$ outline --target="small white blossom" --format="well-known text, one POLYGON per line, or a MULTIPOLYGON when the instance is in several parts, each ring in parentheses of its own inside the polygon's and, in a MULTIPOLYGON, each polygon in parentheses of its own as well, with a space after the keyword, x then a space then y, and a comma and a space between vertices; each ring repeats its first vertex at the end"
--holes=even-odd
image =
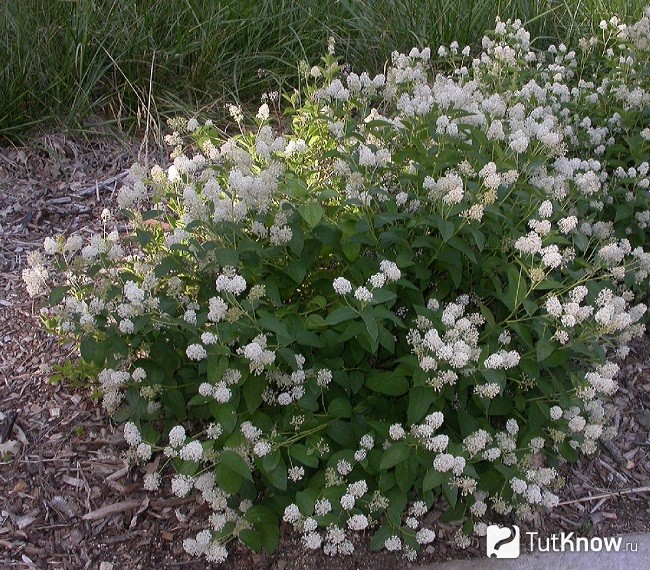
POLYGON ((434 540, 436 536, 435 532, 429 529, 423 528, 417 532, 416 537, 418 544, 429 544, 434 540))
POLYGON ((323 516, 329 513, 332 509, 330 502, 326 499, 319 499, 315 505, 314 511, 317 516, 323 516))
POLYGON ((140 432, 136 425, 132 422, 125 422, 124 429, 124 437, 128 445, 133 446, 137 446, 142 440, 140 432))
POLYGON ((399 440, 405 437, 406 433, 403 427, 399 424, 392 424, 389 429, 389 436, 394 440, 399 440))
POLYGON ((348 519, 347 525, 350 530, 358 531, 366 529, 368 526, 368 520, 366 516, 362 514, 356 514, 348 519))
POLYGON ((200 442, 196 441, 191 441, 179 450, 179 457, 184 460, 187 461, 197 462, 201 460, 203 453, 203 448, 200 442))
POLYGON ((199 361, 207 358, 207 353, 204 347, 200 344, 192 344, 187 347, 186 352, 187 357, 191 360, 199 361))
POLYGON ((385 540, 384 547, 389 551, 398 551, 402 549, 402 544, 401 540, 398 536, 394 535, 385 540))
POLYGON ((346 279, 342 277, 339 277, 333 280, 333 287, 336 293, 342 295, 349 294, 352 290, 352 286, 350 282, 346 279))
POLYGON ((401 272, 396 263, 392 262, 388 260, 383 260, 380 264, 380 268, 381 272, 385 275, 386 279, 390 282, 399 280, 401 277, 401 272))
POLYGON ((186 434, 185 430, 183 426, 178 425, 172 428, 169 433, 169 440, 170 446, 174 447, 178 447, 183 444, 186 438, 186 434))
POLYGON ((361 286, 356 289, 354 294, 355 298, 363 302, 370 302, 373 298, 373 294, 365 287, 361 286))
POLYGON ((290 505, 286 507, 284 512, 283 519, 286 522, 290 523, 294 523, 298 521, 301 517, 301 515, 298 506, 294 504, 290 504, 290 505))

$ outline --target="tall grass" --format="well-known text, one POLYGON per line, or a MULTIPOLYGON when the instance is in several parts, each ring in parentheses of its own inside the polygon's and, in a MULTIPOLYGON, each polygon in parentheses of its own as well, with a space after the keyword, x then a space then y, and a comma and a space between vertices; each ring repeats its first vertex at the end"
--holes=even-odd
POLYGON ((591 31, 601 18, 613 11, 622 16, 639 17, 644 3, 635 0, 366 0, 3 0, 0 11, 0 136, 19 136, 32 126, 55 119, 71 127, 88 128, 88 118, 95 117, 126 127, 140 126, 151 117, 199 109, 219 116, 226 102, 255 102, 263 92, 297 85, 299 59, 314 64, 325 51, 329 35, 336 39, 337 52, 355 67, 379 71, 394 49, 407 50, 414 46, 435 46, 456 39, 462 44, 477 44, 484 30, 493 27, 495 15, 523 19, 540 45, 591 31))

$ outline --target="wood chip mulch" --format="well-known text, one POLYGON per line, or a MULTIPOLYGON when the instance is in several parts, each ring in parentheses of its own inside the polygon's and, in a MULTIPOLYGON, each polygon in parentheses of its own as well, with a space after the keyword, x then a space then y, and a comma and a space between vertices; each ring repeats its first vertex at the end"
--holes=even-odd
MULTIPOLYGON (((0 451, 0 568, 78 569, 205 568, 205 563, 191 559, 182 549, 182 539, 196 534, 207 517, 206 507, 193 498, 175 498, 142 491, 143 469, 126 464, 120 455, 127 448, 120 429, 110 423, 86 388, 49 381, 56 366, 76 359, 72 346, 61 344, 41 330, 37 311, 25 292, 20 276, 27 252, 41 248, 45 236, 89 231, 98 227, 101 209, 114 206, 114 194, 135 156, 134 148, 107 138, 80 142, 57 133, 37 140, 31 148, 0 148, 0 451)), ((601 536, 650 531, 650 336, 635 344, 619 375, 620 389, 616 396, 618 437, 595 455, 565 468, 567 484, 561 495, 562 504, 550 514, 535 516, 522 531, 534 529, 542 536, 563 531, 583 536, 601 536)), ((278 550, 272 555, 255 555, 238 546, 230 554, 228 568, 284 570, 319 567, 340 570, 351 568, 409 567, 403 558, 386 552, 369 553, 366 539, 359 537, 354 556, 330 559, 321 553, 306 552, 297 536, 285 529, 278 550)), ((455 526, 434 524, 438 537, 417 563, 484 556, 484 546, 475 540, 466 551, 454 547, 455 526)), ((435 510, 430 516, 435 520, 441 513, 435 510)))

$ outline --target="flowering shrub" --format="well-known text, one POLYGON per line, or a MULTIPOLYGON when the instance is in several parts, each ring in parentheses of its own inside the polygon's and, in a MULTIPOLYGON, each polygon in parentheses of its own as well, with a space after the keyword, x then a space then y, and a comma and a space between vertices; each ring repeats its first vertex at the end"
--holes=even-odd
POLYGON ((532 52, 528 32, 517 22, 499 22, 475 58, 455 44, 440 48, 434 63, 429 49, 394 55, 385 75, 345 73, 331 53, 309 71, 306 91, 293 95, 289 124, 273 127, 268 105, 263 105, 251 130, 237 110, 242 134, 221 141, 214 126, 176 120, 171 167, 136 168, 117 199, 133 230, 121 236, 106 211, 104 235, 49 238, 24 274, 30 294, 46 293, 49 281, 64 278, 51 292, 44 318, 50 327, 79 339, 82 357, 100 368, 98 379, 105 410, 122 423, 133 461, 147 462, 156 454, 167 458, 145 476, 144 487, 157 490, 164 465, 174 465, 171 491, 180 497, 197 491, 212 510, 204 531, 184 542, 187 552, 220 562, 227 557, 226 543, 237 539, 255 550, 276 548, 280 519, 300 530, 305 547, 340 555, 352 552, 351 532, 371 529, 373 549, 401 550, 410 559, 436 536, 421 520, 439 498, 449 503, 445 519, 465 521, 456 538, 464 546, 471 534, 484 535, 487 523, 513 511, 519 518, 557 504, 558 464, 596 451, 598 439, 612 437, 610 396, 617 390, 615 359, 626 358, 629 340, 642 335, 648 282, 650 116, 648 116, 649 14, 633 26, 603 21, 601 37, 582 40, 576 52, 563 45, 532 52))

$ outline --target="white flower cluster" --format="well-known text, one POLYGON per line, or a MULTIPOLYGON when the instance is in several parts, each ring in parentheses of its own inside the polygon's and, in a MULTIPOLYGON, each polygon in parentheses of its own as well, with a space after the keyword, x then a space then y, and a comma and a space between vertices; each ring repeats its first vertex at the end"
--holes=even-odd
MULTIPOLYGON (((357 287, 354 292, 354 297, 363 303, 367 303, 373 300, 373 295, 372 290, 381 288, 388 282, 393 282, 401 279, 401 271, 394 261, 384 260, 380 262, 380 272, 372 275, 368 280, 369 289, 364 286, 357 287)), ((336 277, 333 282, 333 288, 336 293, 343 296, 352 292, 353 287, 350 281, 343 277, 336 277)))
POLYGON ((387 149, 379 149, 375 152, 365 145, 360 145, 359 150, 359 166, 376 167, 383 167, 391 162, 391 152, 387 149))
POLYGON ((435 412, 425 417, 424 423, 412 425, 411 430, 411 434, 426 450, 441 453, 447 449, 450 439, 448 435, 435 433, 442 425, 444 421, 444 415, 440 412, 435 412))
POLYGON ((183 547, 185 551, 192 556, 205 556, 206 561, 217 564, 223 563, 228 558, 228 551, 222 544, 217 541, 213 541, 211 531, 207 530, 203 530, 196 535, 196 538, 188 538, 183 541, 183 547))
POLYGON ((509 351, 501 350, 488 356, 483 364, 486 369, 510 369, 515 367, 519 364, 520 356, 517 351, 509 351))
POLYGON ((248 344, 241 348, 239 348, 237 352, 242 355, 245 359, 249 361, 250 370, 255 374, 260 374, 263 372, 264 368, 272 364, 275 360, 275 353, 272 351, 267 349, 267 340, 265 335, 258 335, 248 344))
POLYGON ((131 375, 125 371, 119 371, 109 368, 103 370, 99 373, 98 378, 100 385, 100 389, 103 395, 102 405, 109 414, 114 414, 118 408, 123 399, 123 395, 122 390, 127 383, 131 381, 131 375))
POLYGON ((429 194, 431 199, 440 199, 447 204, 459 204, 463 199, 465 194, 464 189, 464 185, 461 176, 455 172, 450 172, 436 181, 429 176, 425 177, 423 184, 424 188, 430 191, 429 194))
POLYGON ((337 277, 333 282, 333 287, 335 292, 340 295, 344 295, 348 294, 352 292, 352 285, 349 280, 342 277, 337 277))
POLYGON ((581 305, 587 295, 587 288, 583 286, 578 286, 569 293, 569 300, 563 304, 555 295, 549 295, 546 302, 546 309, 549 315, 558 320, 561 327, 554 333, 554 338, 563 344, 569 341, 569 331, 579 325, 590 327, 595 331, 616 332, 619 336, 619 355, 627 354, 626 344, 633 338, 643 335, 646 327, 639 322, 648 309, 643 303, 631 306, 629 302, 630 296, 616 296, 611 289, 606 288, 601 290, 598 294, 593 305, 581 305))
POLYGON ((433 462, 433 467, 436 471, 445 472, 452 471, 454 475, 461 476, 466 464, 466 459, 461 456, 457 456, 447 453, 441 453, 436 456, 433 462))
POLYGON ((223 292, 230 293, 236 296, 241 295, 246 290, 247 284, 245 279, 241 276, 236 274, 233 268, 224 268, 224 272, 220 275, 218 277, 216 281, 216 290, 219 292, 223 292))
POLYGON ((414 353, 418 356, 420 366, 426 373, 441 369, 436 378, 432 381, 432 385, 448 383, 454 383, 457 377, 456 373, 451 370, 442 370, 443 365, 459 371, 468 371, 480 359, 481 349, 478 344, 479 336, 478 327, 484 323, 484 318, 478 313, 464 315, 470 299, 462 297, 454 303, 450 302, 445 306, 441 318, 441 323, 446 329, 442 335, 430 320, 421 317, 417 323, 417 328, 410 330, 407 335, 407 339, 414 353))
POLYGON ((40 255, 34 253, 29 255, 27 260, 29 267, 22 270, 22 278, 25 283, 29 297, 34 297, 45 294, 49 290, 47 282, 49 275, 49 273, 40 255))
POLYGON ((124 436, 125 440, 130 447, 129 452, 125 455, 129 459, 146 462, 152 457, 153 450, 151 445, 143 441, 139 430, 133 422, 126 422, 124 428, 124 436))

